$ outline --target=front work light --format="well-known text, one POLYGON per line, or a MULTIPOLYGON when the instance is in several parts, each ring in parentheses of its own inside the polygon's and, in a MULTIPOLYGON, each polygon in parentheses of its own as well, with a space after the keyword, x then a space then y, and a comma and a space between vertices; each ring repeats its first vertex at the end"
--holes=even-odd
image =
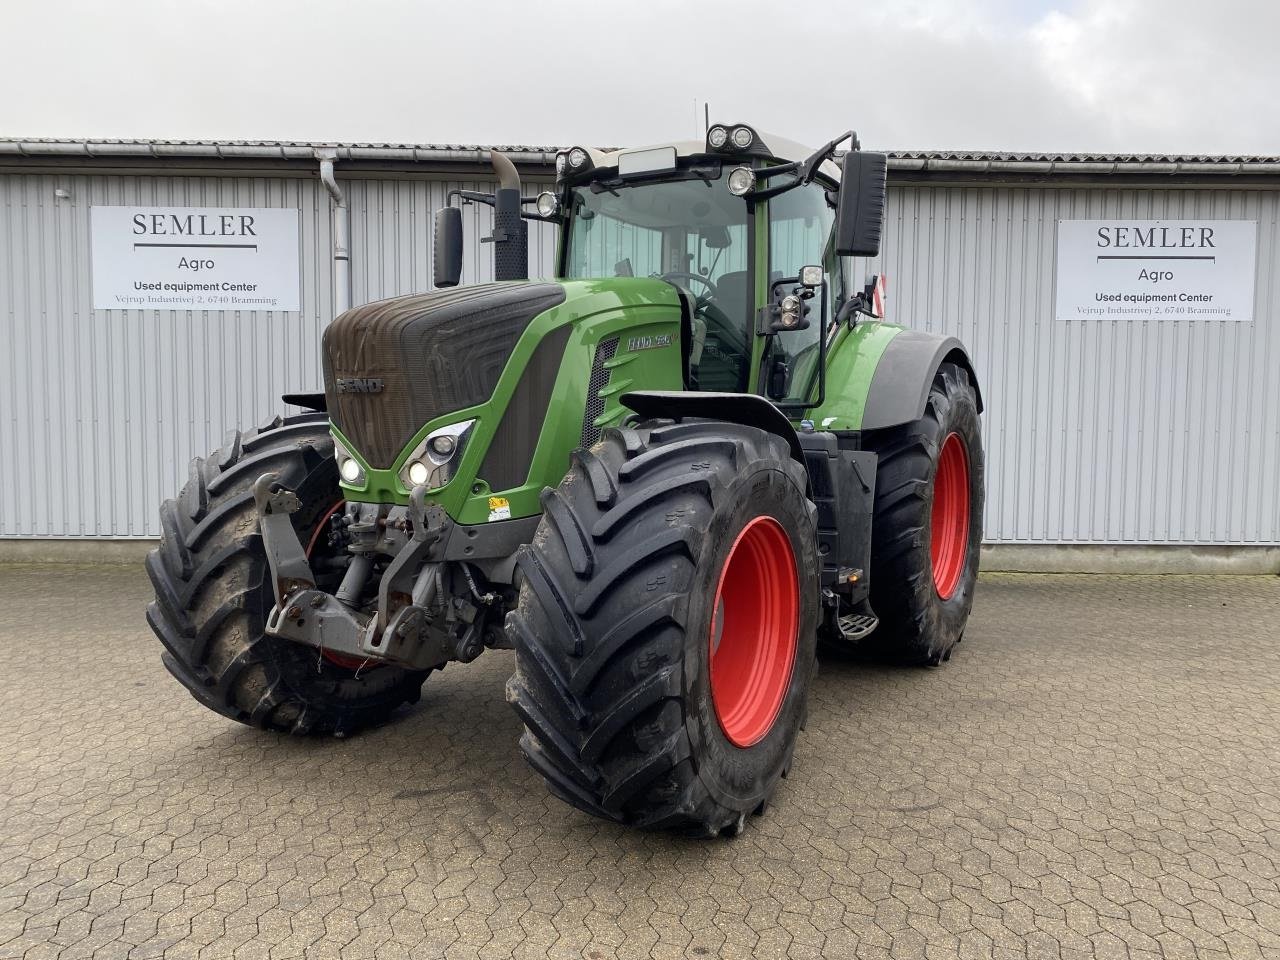
POLYGON ((824 271, 822 266, 818 265, 807 265, 801 268, 800 275, 801 284, 807 287, 817 287, 822 284, 824 277, 824 271))
POLYGON ((711 127, 707 134, 707 141, 709 146, 713 149, 718 150, 724 147, 728 139, 728 131, 722 126, 717 125, 711 127))
POLYGON ((538 194, 535 205, 537 213, 541 216, 547 218, 555 216, 559 211, 559 200, 555 193, 548 191, 544 191, 538 194))
POLYGON ((575 147, 568 153, 568 162, 570 167, 576 170, 583 168, 586 164, 588 160, 588 155, 584 149, 580 147, 575 147))
POLYGON ((752 169, 741 165, 730 172, 727 182, 729 191, 736 196, 742 196, 754 189, 756 182, 756 175, 752 169))
POLYGON ((732 139, 735 146, 740 149, 745 149, 750 146, 754 138, 754 133, 749 127, 743 126, 739 126, 733 129, 732 139))

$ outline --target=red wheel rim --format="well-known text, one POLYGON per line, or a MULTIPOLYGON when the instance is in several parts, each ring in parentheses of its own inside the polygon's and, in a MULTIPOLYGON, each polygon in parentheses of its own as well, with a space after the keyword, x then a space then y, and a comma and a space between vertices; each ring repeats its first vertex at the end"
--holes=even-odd
POLYGON ((968 457, 964 444, 958 434, 953 432, 946 437, 940 453, 934 483, 930 545, 932 572, 936 591, 942 599, 949 599, 955 592, 964 570, 967 556, 970 525, 970 490, 968 457))
POLYGON ((795 558, 788 536, 778 520, 763 515, 749 522, 734 541, 720 574, 716 590, 710 629, 710 686, 713 705, 722 730, 730 743, 745 748, 759 742, 770 730, 779 713, 788 688, 796 652, 798 631, 799 587, 795 558))
MULTIPOLYGON (((372 662, 367 658, 353 657, 322 648, 321 653, 324 658, 340 667, 357 672, 366 665, 370 665, 370 669, 380 665, 372 662)), ((309 561, 313 552, 325 530, 331 517, 341 508, 345 506, 345 500, 339 499, 322 517, 316 527, 309 541, 305 552, 309 561)))

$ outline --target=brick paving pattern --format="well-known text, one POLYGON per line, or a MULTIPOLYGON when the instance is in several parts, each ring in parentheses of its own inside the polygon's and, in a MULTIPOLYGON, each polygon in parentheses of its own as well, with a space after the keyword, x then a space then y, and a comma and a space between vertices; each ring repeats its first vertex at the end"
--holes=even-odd
POLYGON ((642 834, 595 821, 550 798, 516 753, 518 723, 502 698, 512 654, 501 651, 431 676, 422 703, 382 730, 349 739, 292 739, 243 728, 203 710, 166 675, 142 618, 149 587, 134 569, 11 567, 0 569, 0 724, 0 958, 721 957, 1280 957, 1280 578, 984 577, 966 641, 942 670, 906 670, 824 661, 793 771, 770 810, 739 839, 705 842, 642 834))

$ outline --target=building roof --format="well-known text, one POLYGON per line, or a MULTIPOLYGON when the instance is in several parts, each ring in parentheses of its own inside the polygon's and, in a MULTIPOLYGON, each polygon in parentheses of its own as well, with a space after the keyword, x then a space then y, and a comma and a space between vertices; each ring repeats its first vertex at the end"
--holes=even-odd
MULTIPOLYGON (((417 144, 360 142, 346 144, 290 141, 223 141, 112 139, 0 138, 0 159, 39 158, 138 160, 310 161, 326 155, 337 161, 397 164, 488 164, 489 150, 497 149, 521 164, 553 166, 557 147, 530 145, 417 144)), ((889 170, 905 177, 911 174, 1081 176, 1126 174, 1219 176, 1280 175, 1280 156, 1179 154, 1044 153, 990 151, 889 150, 889 170)))

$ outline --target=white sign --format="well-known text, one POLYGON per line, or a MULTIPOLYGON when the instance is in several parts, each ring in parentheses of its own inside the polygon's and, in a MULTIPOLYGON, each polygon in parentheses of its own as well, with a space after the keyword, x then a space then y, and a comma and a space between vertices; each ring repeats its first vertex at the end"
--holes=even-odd
POLYGON ((1057 248, 1056 317, 1060 320, 1101 319, 1198 319, 1252 321, 1254 311, 1257 222, 1241 220, 1114 220, 1064 220, 1058 222, 1057 248))
POLYGON ((93 297, 95 309, 258 310, 295 311, 300 308, 298 216, 296 209, 92 206, 91 215, 93 297))

